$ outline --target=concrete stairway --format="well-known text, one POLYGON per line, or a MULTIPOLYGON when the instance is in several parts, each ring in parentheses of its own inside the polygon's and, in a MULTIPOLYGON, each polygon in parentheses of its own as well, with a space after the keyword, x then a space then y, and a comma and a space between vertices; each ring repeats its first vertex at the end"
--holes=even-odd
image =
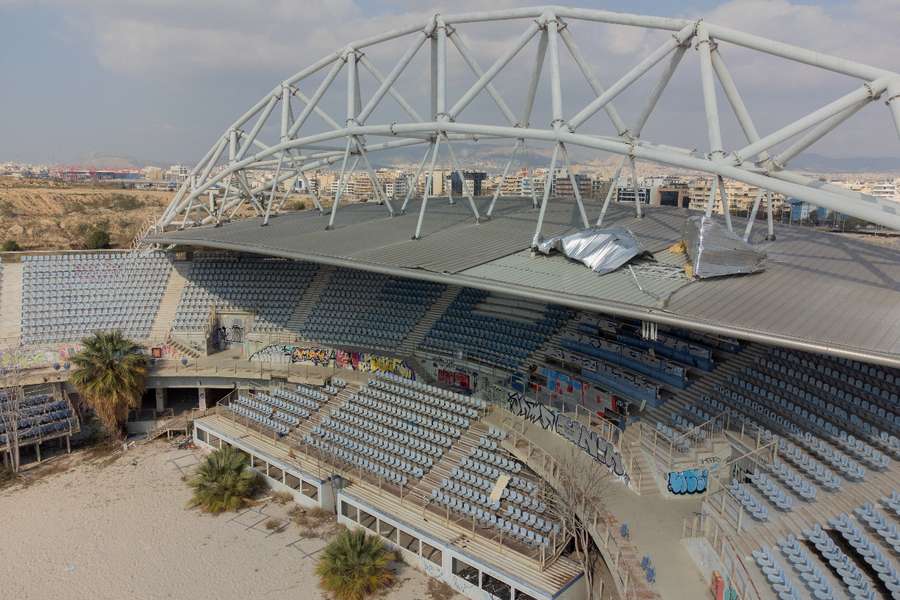
POLYGON ((329 397, 327 401, 321 405, 319 409, 312 414, 288 435, 288 441, 293 445, 299 446, 303 444, 303 438, 307 434, 325 418, 331 414, 334 410, 343 406, 349 398, 359 390, 358 386, 348 385, 340 390, 338 394, 329 397))
POLYGON ((17 343, 21 335, 22 286, 23 266, 21 262, 4 262, 0 274, 0 345, 11 346, 17 343))
POLYGON ((472 426, 462 434, 460 438, 445 452, 441 458, 412 488, 409 496, 424 504, 430 497, 431 491, 439 486, 442 479, 449 478, 452 471, 464 457, 468 456, 472 449, 478 446, 480 436, 484 435, 487 429, 476 424, 472 426))
POLYGON ((452 302, 456 299, 462 288, 454 286, 448 286, 442 295, 428 310, 425 315, 415 326, 406 338, 402 341, 396 352, 401 356, 410 356, 422 342, 434 324, 446 311, 452 302))
POLYGON ((149 341, 154 342, 160 342, 166 339, 166 335, 171 328, 182 293, 190 274, 192 263, 185 261, 175 261, 171 270, 165 291, 161 300, 158 311, 149 335, 149 341))
POLYGON ((328 265, 320 267, 313 280, 307 288, 303 296, 295 307, 293 312, 285 327, 289 331, 296 333, 300 332, 303 325, 306 321, 312 309, 319 301, 322 292, 327 286, 335 267, 328 265))
POLYGON ((656 467, 652 460, 642 448, 639 439, 638 426, 626 427, 622 435, 621 442, 624 453, 633 458, 635 466, 640 470, 641 475, 640 482, 636 484, 636 488, 632 488, 639 496, 660 496, 660 491, 656 481, 656 467))

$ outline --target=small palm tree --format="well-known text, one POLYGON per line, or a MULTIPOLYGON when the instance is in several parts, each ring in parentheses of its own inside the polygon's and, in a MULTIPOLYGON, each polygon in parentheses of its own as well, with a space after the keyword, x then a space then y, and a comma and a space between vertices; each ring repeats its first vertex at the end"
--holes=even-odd
POLYGON ((387 549, 380 538, 373 536, 367 536, 364 530, 344 530, 333 539, 324 550, 316 568, 323 589, 333 593, 337 600, 360 600, 393 583, 394 576, 388 565, 395 559, 395 554, 387 549))
POLYGON ((248 466, 247 456, 231 447, 227 446, 213 452, 200 464, 194 477, 188 482, 194 493, 189 505, 193 507, 200 507, 203 511, 213 513, 238 510, 247 504, 261 484, 259 475, 248 466))
POLYGON ((146 355, 142 353, 142 347, 124 336, 121 331, 97 332, 82 340, 82 349, 70 358, 74 366, 70 379, 84 401, 95 413, 109 434, 119 439, 129 410, 138 406, 145 389, 148 366, 146 355))

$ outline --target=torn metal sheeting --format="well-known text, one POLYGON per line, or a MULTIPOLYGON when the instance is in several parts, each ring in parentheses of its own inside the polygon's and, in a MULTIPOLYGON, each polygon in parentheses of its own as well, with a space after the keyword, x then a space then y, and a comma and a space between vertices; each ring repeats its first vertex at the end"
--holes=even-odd
POLYGON ((710 217, 697 215, 690 217, 686 220, 684 227, 685 248, 692 266, 694 275, 699 278, 707 278, 731 275, 755 273, 764 270, 767 256, 765 251, 754 247, 744 241, 736 234, 710 217))
POLYGON ((546 256, 556 250, 569 258, 580 262, 595 272, 602 274, 614 271, 638 256, 647 254, 630 230, 622 227, 613 227, 609 228, 590 228, 572 233, 554 236, 542 241, 538 246, 538 250, 546 256))

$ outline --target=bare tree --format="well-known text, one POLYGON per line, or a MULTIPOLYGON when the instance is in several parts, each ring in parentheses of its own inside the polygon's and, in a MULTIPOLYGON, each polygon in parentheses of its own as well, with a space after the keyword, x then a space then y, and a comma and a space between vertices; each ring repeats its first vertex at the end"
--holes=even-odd
POLYGON ((559 520, 564 539, 571 535, 574 542, 576 557, 583 571, 589 598, 593 598, 595 573, 601 561, 600 554, 593 542, 589 526, 595 515, 602 514, 606 499, 612 480, 609 469, 578 449, 573 447, 558 457, 554 475, 553 489, 549 495, 549 504, 559 520))
POLYGON ((19 423, 24 397, 23 389, 21 385, 22 380, 23 346, 19 344, 5 348, 0 351, 0 421, 5 437, 5 444, 0 444, 0 448, 5 447, 6 455, 5 461, 10 467, 13 472, 18 472, 20 464, 19 429, 19 423))

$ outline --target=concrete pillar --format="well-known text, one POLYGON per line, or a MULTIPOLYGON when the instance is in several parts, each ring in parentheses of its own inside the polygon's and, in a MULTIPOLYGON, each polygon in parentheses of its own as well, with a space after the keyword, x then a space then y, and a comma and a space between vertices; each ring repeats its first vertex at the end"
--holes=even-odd
POLYGON ((199 410, 207 410, 206 397, 206 392, 205 388, 199 387, 198 390, 198 406, 199 410))
POLYGON ((166 393, 165 388, 157 387, 155 389, 156 411, 161 412, 165 410, 165 399, 166 393))

